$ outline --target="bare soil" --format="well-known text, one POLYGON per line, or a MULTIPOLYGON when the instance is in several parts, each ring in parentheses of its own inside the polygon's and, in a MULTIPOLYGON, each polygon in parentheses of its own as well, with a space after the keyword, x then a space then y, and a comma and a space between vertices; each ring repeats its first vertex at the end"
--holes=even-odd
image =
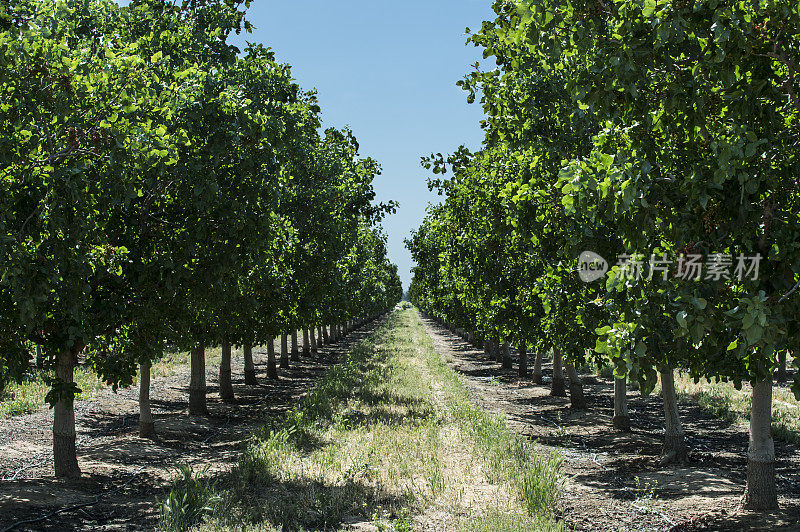
POLYGON ((138 437, 138 389, 105 390, 90 401, 75 402, 78 457, 83 474, 76 482, 54 478, 52 471, 52 411, 46 408, 31 414, 0 421, 0 532, 25 519, 38 521, 18 525, 15 530, 57 531, 70 530, 152 530, 157 524, 159 502, 167 495, 176 464, 190 464, 196 469, 207 466, 210 473, 221 473, 234 465, 243 446, 254 432, 263 426, 268 416, 283 413, 313 386, 340 355, 371 332, 375 325, 367 325, 337 344, 322 348, 319 354, 293 363, 291 370, 280 370, 280 381, 269 381, 266 377, 266 348, 254 350, 259 386, 244 386, 243 358, 232 359, 233 383, 236 399, 234 403, 221 402, 218 395, 218 368, 207 368, 209 417, 191 417, 187 415, 189 366, 178 366, 170 377, 152 378, 151 395, 158 439, 154 441, 138 437))
POLYGON ((612 429, 613 381, 584 374, 584 391, 589 407, 587 411, 572 411, 568 397, 550 397, 548 383, 552 377, 551 366, 545 365, 545 385, 534 385, 529 378, 519 378, 516 368, 509 370, 486 358, 482 350, 475 348, 430 320, 422 319, 440 355, 462 378, 478 403, 487 411, 505 414, 509 428, 538 442, 541 453, 560 452, 564 458, 562 470, 566 478, 557 513, 571 530, 612 531, 660 531, 683 532, 706 530, 723 531, 767 530, 774 531, 800 531, 800 447, 775 441, 780 511, 764 514, 748 512, 739 508, 746 481, 747 427, 713 418, 698 406, 681 404, 681 417, 691 451, 689 464, 660 465, 663 430, 663 407, 659 396, 644 397, 637 391, 628 391, 632 431, 626 434, 612 429))

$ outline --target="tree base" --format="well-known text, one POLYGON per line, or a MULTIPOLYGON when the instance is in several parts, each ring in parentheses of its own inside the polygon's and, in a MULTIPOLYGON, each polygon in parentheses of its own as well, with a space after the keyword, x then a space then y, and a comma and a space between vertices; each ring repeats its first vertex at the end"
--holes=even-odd
POLYGON ((290 356, 290 360, 294 362, 299 362, 300 360, 300 356, 299 351, 292 351, 290 356))
POLYGON ((574 410, 585 410, 588 408, 583 392, 583 387, 580 385, 570 383, 569 389, 571 408, 574 410))
POLYGON ((543 382, 543 375, 540 373, 534 373, 532 379, 533 384, 541 385, 543 382))
POLYGON ((504 369, 512 369, 512 360, 509 358, 503 358, 501 363, 501 367, 504 369))
POLYGON ((244 381, 246 385, 258 385, 258 383, 255 370, 251 370, 245 370, 244 375, 244 381))
POLYGON ((189 407, 189 416, 207 416, 208 414, 205 390, 190 390, 189 407))
POLYGON ((139 421, 139 437, 154 440, 156 439, 155 422, 143 422, 139 421))
POLYGON ((281 360, 280 364, 280 368, 283 369, 290 369, 290 366, 288 358, 287 360, 281 360))
POLYGON ((279 380, 279 376, 276 369, 272 368, 268 370, 268 379, 273 380, 279 380))
POLYGON ((552 381, 550 395, 556 397, 562 397, 566 396, 565 379, 561 378, 554 377, 552 381))
POLYGON ((688 450, 686 446, 684 435, 682 434, 666 434, 660 464, 665 465, 671 463, 688 463, 688 450))
POLYGON ((53 447, 54 453, 54 469, 56 477, 74 479, 80 478, 81 474, 80 468, 77 461, 76 442, 75 436, 54 435, 53 447))
POLYGON ((775 479, 775 462, 757 462, 748 458, 747 469, 747 482, 744 496, 742 501, 742 505, 744 509, 756 511, 765 511, 779 509, 775 479))
POLYGON ((612 422, 614 429, 627 432, 631 430, 630 419, 629 415, 616 415, 612 417, 612 422))

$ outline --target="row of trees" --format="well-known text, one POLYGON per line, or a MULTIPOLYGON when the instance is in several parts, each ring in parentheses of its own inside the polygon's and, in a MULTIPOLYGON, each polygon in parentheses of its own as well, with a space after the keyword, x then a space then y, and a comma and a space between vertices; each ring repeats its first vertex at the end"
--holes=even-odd
MULTIPOLYGON (((429 184, 445 197, 406 243, 417 262, 409 296, 422 310, 457 328, 478 334, 505 365, 510 365, 509 343, 519 349, 520 375, 527 374, 527 350, 537 351, 534 379, 541 375, 540 354, 553 349, 553 394, 564 395, 567 372, 574 406, 584 406, 576 367, 592 361, 613 364, 616 376, 614 426, 625 430, 630 423, 625 402, 626 381, 636 381, 644 394, 652 392, 660 377, 665 410, 664 460, 687 458, 674 388, 673 371, 681 366, 695 378, 718 379, 753 385, 745 506, 754 509, 776 508, 775 456, 770 426, 772 374, 798 346, 800 250, 800 160, 800 12, 797 5, 766 0, 630 1, 496 0, 496 17, 469 38, 497 63, 493 71, 475 70, 460 82, 471 102, 479 98, 485 112, 485 145, 475 154, 463 148, 445 159, 441 154, 422 160, 439 177, 429 184), (612 268, 598 282, 582 282, 578 270, 598 258, 587 251, 604 256, 612 268), (692 264, 710 267, 699 275, 692 264)), ((800 398, 799 378, 793 387, 800 398)))
MULTIPOLYGON (((226 0, 134 0, 124 8, 109 0, 13 0, 0 6, 0 262, 0 386, 25 374, 33 344, 40 347, 45 363, 56 370, 47 399, 54 407, 54 459, 56 476, 79 476, 75 445, 73 370, 80 356, 113 387, 130 385, 141 367, 143 432, 149 433, 149 367, 167 348, 191 352, 190 414, 205 414, 205 348, 222 345, 221 390, 230 400, 230 346, 244 346, 247 382, 253 381, 252 345, 271 344, 273 338, 326 324, 335 332, 398 301, 402 292, 396 268, 387 261, 385 238, 376 225, 395 205, 374 204, 373 180, 380 170, 375 160, 358 157, 358 145, 350 130, 321 130, 320 110, 313 92, 304 92, 269 49, 253 43, 241 51, 227 41, 231 33, 250 30, 241 1, 226 0)), ((277 378, 274 356, 270 357, 269 375, 277 378)))

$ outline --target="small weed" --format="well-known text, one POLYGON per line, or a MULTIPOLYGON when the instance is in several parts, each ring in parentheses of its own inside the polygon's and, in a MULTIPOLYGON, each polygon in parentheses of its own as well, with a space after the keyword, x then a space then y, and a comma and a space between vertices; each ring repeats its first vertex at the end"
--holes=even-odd
POLYGON ((164 531, 184 531, 200 523, 206 515, 210 515, 214 510, 214 506, 221 501, 221 497, 216 494, 213 483, 204 478, 207 472, 207 468, 202 468, 196 475, 189 465, 182 465, 178 468, 178 476, 174 481, 168 497, 161 506, 158 529, 164 531))

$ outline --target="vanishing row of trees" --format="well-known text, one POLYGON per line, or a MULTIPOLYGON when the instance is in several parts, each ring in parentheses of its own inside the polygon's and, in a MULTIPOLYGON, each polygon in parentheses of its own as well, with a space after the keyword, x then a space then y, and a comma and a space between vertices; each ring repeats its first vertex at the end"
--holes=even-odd
MULTIPOLYGON (((252 345, 269 345, 276 336, 296 335, 297 330, 339 331, 394 304, 403 295, 396 268, 388 262, 385 240, 377 224, 395 205, 375 205, 372 181, 381 170, 375 160, 359 158, 357 142, 349 130, 321 130, 320 110, 314 93, 301 91, 287 65, 277 62, 269 49, 253 43, 241 51, 227 41, 232 33, 251 29, 239 0, 134 0, 124 8, 109 0, 11 0, 0 7, 0 385, 22 378, 29 365, 32 346, 38 346, 55 373, 47 399, 54 408, 54 462, 56 476, 79 476, 75 440, 73 371, 80 355, 110 386, 130 386, 140 368, 143 434, 152 433, 148 388, 150 366, 167 348, 191 352, 190 414, 205 414, 205 348, 221 345, 220 389, 230 400, 230 346, 244 347, 246 382, 253 382, 252 345)), ((268 366, 269 377, 278 377, 273 355, 268 366)))
MULTIPOLYGON (((665 410, 664 461, 686 459, 686 448, 674 391, 674 370, 681 366, 694 378, 718 379, 753 385, 745 506, 752 509, 776 508, 775 455, 771 432, 772 374, 798 346, 800 255, 800 72, 800 14, 796 2, 701 0, 695 2, 629 1, 495 1, 496 18, 469 37, 499 67, 488 72, 477 69, 460 82, 471 102, 479 98, 485 112, 485 145, 476 153, 463 149, 446 158, 439 154, 422 162, 442 177, 429 182, 446 200, 432 209, 407 244, 417 263, 409 297, 426 313, 485 340, 486 349, 510 366, 509 344, 518 347, 520 375, 526 375, 529 349, 537 352, 533 378, 541 376, 540 353, 553 349, 553 394, 564 395, 567 372, 574 407, 584 406, 577 367, 589 362, 613 363, 616 378, 614 427, 625 430, 630 423, 625 402, 626 381, 635 381, 645 395, 654 389, 660 377, 665 410), (684 275, 688 261, 710 261, 719 254, 729 263, 728 275, 684 275), (578 269, 592 262, 587 250, 606 258, 611 270, 593 283, 580 280, 578 269)), ((800 396, 800 379, 795 380, 794 392, 800 396)))

